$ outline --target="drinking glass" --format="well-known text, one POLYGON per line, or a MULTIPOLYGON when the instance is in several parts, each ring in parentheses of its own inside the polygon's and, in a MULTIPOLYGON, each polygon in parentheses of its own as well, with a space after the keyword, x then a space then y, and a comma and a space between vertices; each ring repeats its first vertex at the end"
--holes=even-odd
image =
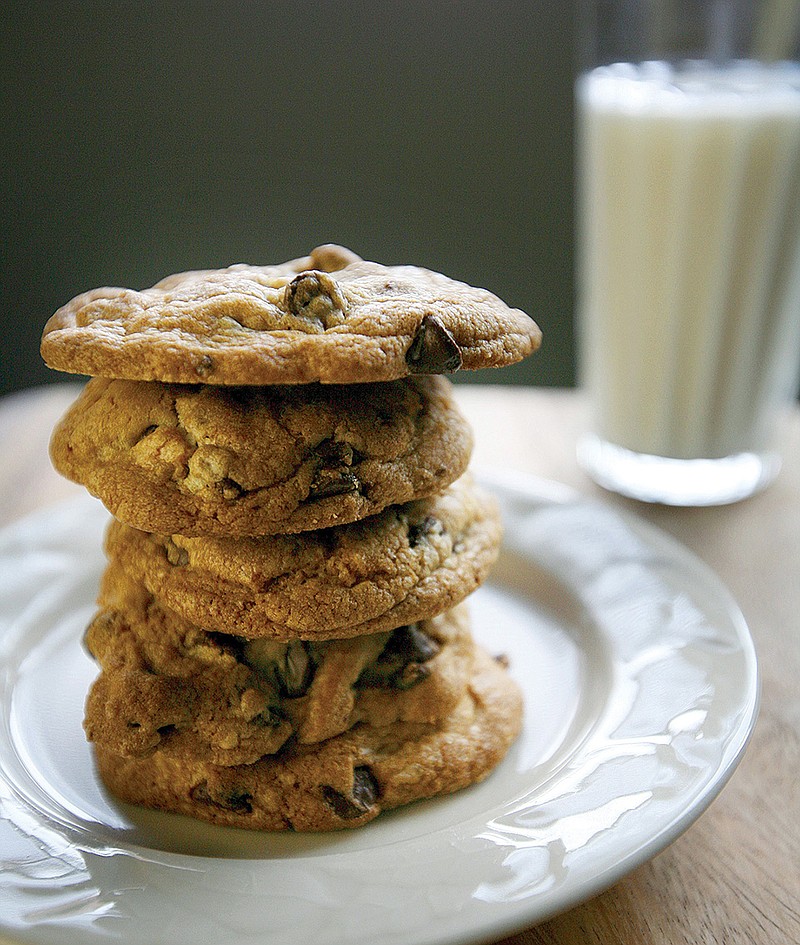
POLYGON ((780 469, 779 418, 796 397, 800 372, 800 68, 798 64, 799 0, 598 0, 585 7, 583 50, 585 66, 576 83, 577 145, 578 341, 580 377, 591 403, 591 428, 579 445, 579 460, 592 477, 606 488, 646 501, 689 506, 719 504, 740 500, 768 484, 780 469))

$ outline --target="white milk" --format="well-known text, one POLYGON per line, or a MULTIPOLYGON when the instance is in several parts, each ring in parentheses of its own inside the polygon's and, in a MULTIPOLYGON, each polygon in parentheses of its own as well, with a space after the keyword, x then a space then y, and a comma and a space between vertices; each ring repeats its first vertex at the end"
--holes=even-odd
POLYGON ((800 68, 783 64, 772 69, 747 62, 716 71, 701 66, 676 72, 661 62, 639 66, 621 65, 596 69, 580 80, 578 90, 581 351, 584 381, 592 397, 596 433, 605 440, 637 452, 677 458, 717 458, 768 447, 773 407, 792 398, 800 364, 800 68))

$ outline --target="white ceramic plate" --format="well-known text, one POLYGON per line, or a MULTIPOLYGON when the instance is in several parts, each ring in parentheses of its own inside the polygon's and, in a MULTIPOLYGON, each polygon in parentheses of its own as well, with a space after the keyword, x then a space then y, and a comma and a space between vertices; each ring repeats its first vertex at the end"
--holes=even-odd
POLYGON ((755 720, 758 692, 755 652, 740 612, 714 576, 693 557, 658 532, 550 483, 484 474, 502 503, 507 527, 503 552, 491 582, 473 596, 474 634, 492 651, 506 653, 527 700, 524 732, 500 767, 482 785, 385 815, 360 830, 310 835, 255 834, 123 806, 108 796, 94 775, 91 752, 81 733, 83 700, 96 670, 80 645, 103 564, 100 541, 107 514, 90 498, 41 512, 0 534, 0 928, 13 942, 74 943, 277 945, 426 945, 487 940, 550 917, 606 887, 674 840, 714 799, 740 758, 755 720))

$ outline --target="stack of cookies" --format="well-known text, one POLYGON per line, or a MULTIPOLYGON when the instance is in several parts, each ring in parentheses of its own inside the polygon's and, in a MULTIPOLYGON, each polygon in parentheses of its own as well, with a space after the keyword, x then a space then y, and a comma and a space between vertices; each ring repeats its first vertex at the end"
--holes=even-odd
POLYGON ((503 663, 475 645, 464 601, 485 579, 499 551, 501 531, 497 506, 469 477, 472 436, 441 373, 514 363, 538 347, 540 332, 529 318, 488 293, 414 267, 387 267, 364 261, 341 247, 323 246, 304 258, 271 267, 240 266, 171 276, 145 292, 103 288, 78 297, 54 315, 45 328, 41 353, 52 368, 92 376, 53 434, 51 453, 55 468, 99 497, 113 515, 104 541, 108 562, 85 644, 102 669, 87 698, 85 725, 106 787, 123 800, 229 825, 259 829, 323 830, 364 824, 386 809, 467 786, 489 774, 520 730, 521 698, 503 663))

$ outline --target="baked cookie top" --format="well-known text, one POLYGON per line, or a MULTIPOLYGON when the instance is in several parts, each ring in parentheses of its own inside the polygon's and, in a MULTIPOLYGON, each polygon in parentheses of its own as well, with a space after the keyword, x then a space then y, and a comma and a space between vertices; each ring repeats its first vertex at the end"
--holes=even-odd
POLYGON ((483 583, 498 555, 501 541, 500 515, 495 500, 465 475, 440 495, 389 508, 365 520, 326 530, 240 539, 159 535, 137 530, 112 520, 106 535, 107 554, 172 610, 207 629, 255 638, 316 640, 373 633, 436 615, 456 605, 483 583))
POLYGON ((290 737, 298 744, 313 744, 331 738, 360 723, 384 726, 400 722, 434 724, 449 715, 465 691, 472 669, 474 650, 466 608, 460 607, 438 617, 378 634, 317 643, 257 641, 206 631, 173 613, 112 564, 104 573, 98 610, 85 635, 86 647, 102 668, 87 699, 84 727, 89 739, 122 756, 141 757, 157 748, 172 757, 210 762, 217 765, 249 764, 281 749, 290 737))
POLYGON ((224 385, 322 383, 346 384, 390 380, 413 374, 432 374, 508 365, 532 353, 540 345, 541 333, 531 317, 511 308, 490 292, 415 266, 391 266, 365 261, 345 248, 327 244, 314 249, 308 256, 273 266, 236 265, 220 270, 192 271, 169 276, 148 289, 100 288, 81 294, 57 311, 45 325, 40 353, 50 367, 71 373, 140 380, 224 385))
POLYGON ((115 754, 100 744, 96 751, 100 774, 107 787, 122 800, 183 814, 222 825, 252 829, 312 831, 357 827, 367 823, 384 811, 424 798, 451 793, 483 780, 500 763, 522 727, 522 701, 519 689, 504 667, 478 648, 465 692, 448 716, 435 725, 401 722, 388 725, 361 724, 318 744, 293 746, 253 764, 221 767, 205 761, 188 761, 173 757, 159 748, 145 757, 128 758, 115 754))
POLYGON ((414 377, 382 384, 225 387, 174 385, 93 378, 52 432, 50 455, 59 473, 87 487, 118 519, 143 530, 165 534, 241 536, 303 531, 358 520, 392 505, 441 491, 464 472, 472 450, 472 431, 453 400, 451 383, 444 377, 414 377))

